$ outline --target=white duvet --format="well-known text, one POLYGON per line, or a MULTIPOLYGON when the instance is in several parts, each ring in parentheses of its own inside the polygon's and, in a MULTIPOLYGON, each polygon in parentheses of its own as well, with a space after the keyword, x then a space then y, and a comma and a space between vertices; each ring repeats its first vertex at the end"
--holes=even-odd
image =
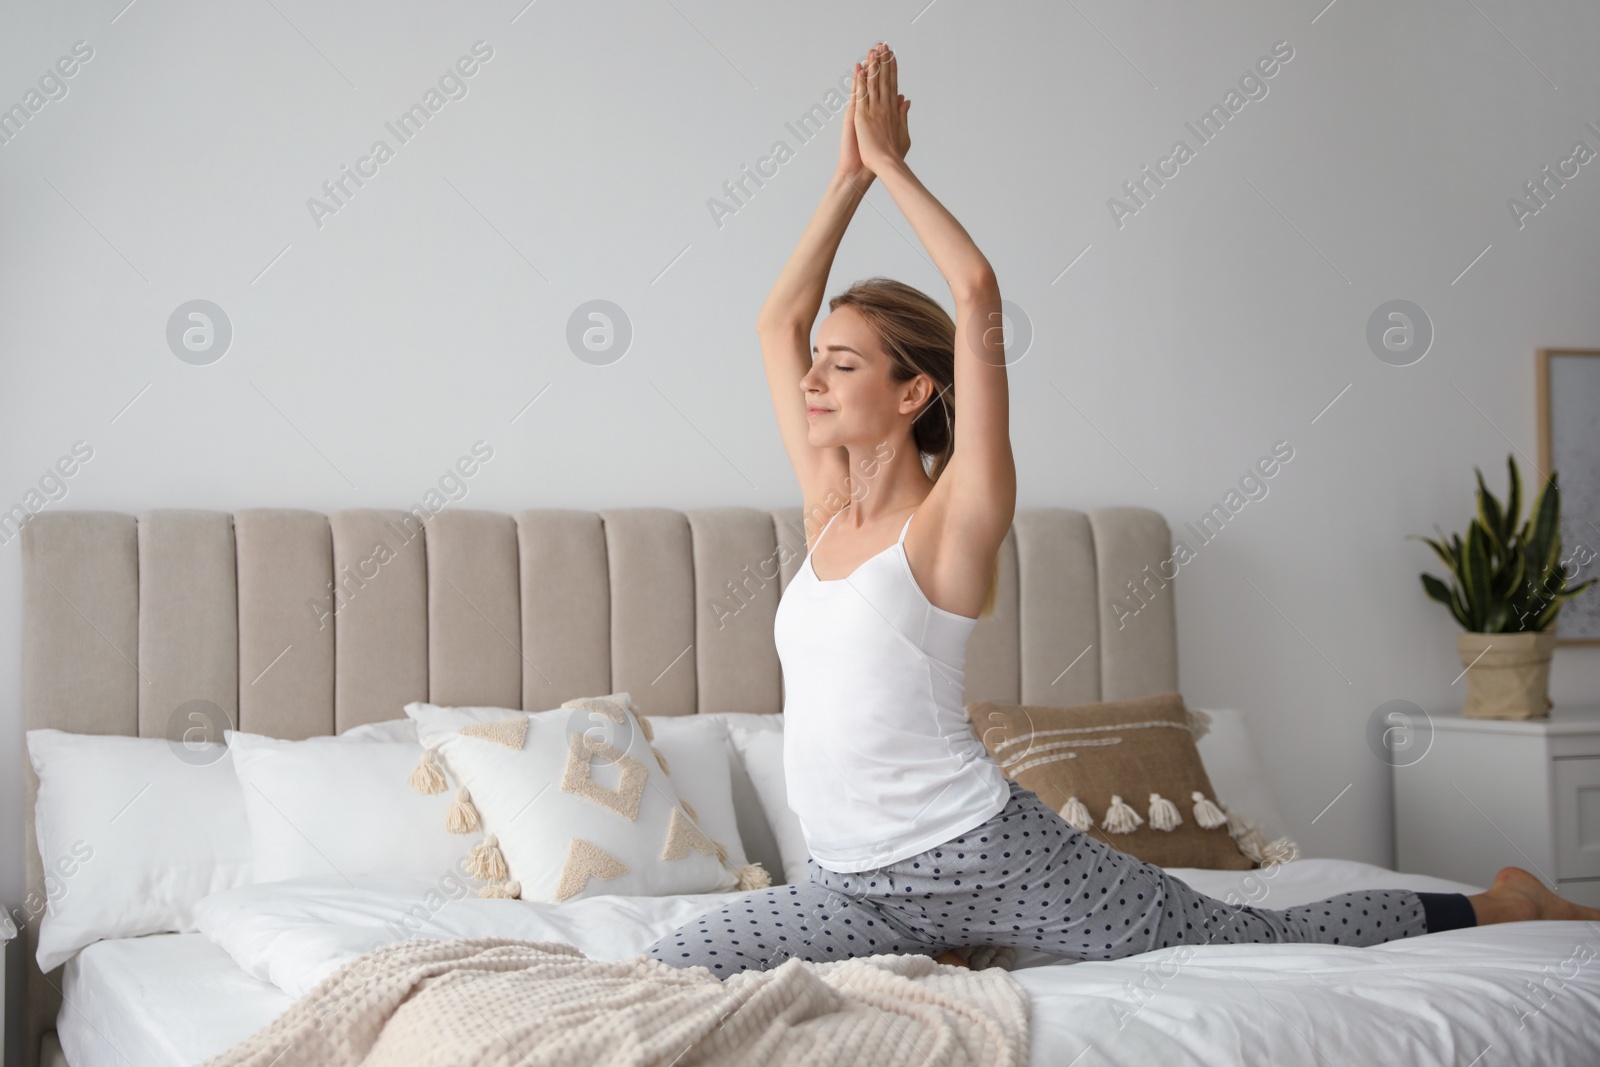
MULTIPOLYGON (((1013 974, 1028 992, 1032 1006, 1031 1062, 1038 1067, 1159 1064, 1163 1067, 1251 1064, 1408 1064, 1471 1067, 1516 1064, 1593 1066, 1600 1063, 1600 924, 1539 922, 1449 931, 1368 948, 1300 944, 1177 946, 1111 962, 1070 962, 1035 953, 1024 957, 1013 974)), ((616 959, 640 953, 663 934, 737 894, 651 898, 602 896, 560 905, 463 897, 454 900, 449 886, 405 879, 300 879, 226 890, 200 903, 199 928, 246 971, 297 998, 359 954, 405 935, 440 938, 494 936, 571 943, 593 958, 616 959)), ((1478 888, 1346 861, 1316 858, 1262 871, 1234 872, 1174 869, 1170 872, 1209 896, 1282 909, 1351 890, 1387 888, 1474 893, 1478 888)))

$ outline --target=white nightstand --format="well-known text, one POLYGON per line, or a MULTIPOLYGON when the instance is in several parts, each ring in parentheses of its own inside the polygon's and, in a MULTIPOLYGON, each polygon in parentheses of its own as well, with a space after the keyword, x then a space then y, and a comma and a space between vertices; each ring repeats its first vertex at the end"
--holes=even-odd
POLYGON ((1555 707, 1548 719, 1523 721, 1466 719, 1458 711, 1431 715, 1432 743, 1420 760, 1392 765, 1398 869, 1486 887, 1501 866, 1520 866, 1554 884, 1559 895, 1590 906, 1600 906, 1600 705, 1555 707))

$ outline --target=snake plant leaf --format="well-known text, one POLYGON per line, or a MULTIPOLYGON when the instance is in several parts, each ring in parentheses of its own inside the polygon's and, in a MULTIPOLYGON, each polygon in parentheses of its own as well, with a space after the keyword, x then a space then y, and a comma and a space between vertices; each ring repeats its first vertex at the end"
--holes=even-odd
POLYGON ((1560 539, 1554 539, 1550 542, 1543 559, 1539 560, 1537 572, 1530 577, 1543 596, 1548 596, 1561 589, 1565 578, 1560 568, 1560 539))
POLYGON ((1547 554, 1551 542, 1559 542, 1559 529, 1560 493, 1557 473, 1552 471, 1548 480, 1541 486, 1533 505, 1531 519, 1532 529, 1528 540, 1540 549, 1539 555, 1547 554))
POLYGON ((1524 543, 1521 547, 1519 553, 1524 565, 1524 579, 1521 585, 1512 595, 1521 619, 1530 620, 1538 615, 1548 603, 1548 595, 1542 587, 1539 578, 1543 561, 1532 556, 1531 546, 1524 543))
POLYGON ((1549 627, 1554 621, 1561 606, 1562 600, 1559 596, 1550 601, 1538 615, 1531 629, 1535 632, 1541 632, 1549 627))
POLYGON ((1508 582, 1513 572, 1503 557, 1493 552, 1492 546, 1488 556, 1489 564, 1488 572, 1489 580, 1487 603, 1492 603, 1514 593, 1517 586, 1508 582))
POLYGON ((1435 600, 1448 605, 1452 603, 1452 589, 1434 575, 1424 573, 1420 575, 1421 581, 1428 596, 1435 600))
POLYGON ((1433 575, 1424 573, 1420 576, 1427 595, 1431 598, 1446 604, 1460 625, 1470 629, 1470 624, 1462 605, 1453 588, 1449 586, 1433 575))
POLYGON ((1481 470, 1474 468, 1478 489, 1479 518, 1489 539, 1489 552, 1491 556, 1501 555, 1511 536, 1502 530, 1503 514, 1498 501, 1486 486, 1481 470))
POLYGON ((1530 539, 1526 547, 1529 575, 1529 581, 1542 588, 1546 587, 1559 563, 1559 541, 1551 540, 1542 542, 1530 539))
POLYGON ((1520 476, 1512 454, 1508 453, 1507 459, 1509 487, 1505 511, 1508 540, 1515 535, 1518 518, 1521 513, 1521 489, 1520 476))
POLYGON ((1562 588, 1565 578, 1559 567, 1560 541, 1556 538, 1542 543, 1536 540, 1528 540, 1523 547, 1526 571, 1524 590, 1529 599, 1536 600, 1541 611, 1551 596, 1562 588))
MULTIPOLYGON (((1498 571, 1494 591, 1494 599, 1514 602, 1517 598, 1517 594, 1523 585, 1526 572, 1525 553, 1518 551, 1512 551, 1509 562, 1498 571)), ((1487 632, 1501 632, 1493 629, 1487 632)))
POLYGON ((1456 558, 1451 549, 1437 540, 1417 535, 1408 535, 1408 539, 1413 539, 1421 541, 1429 545, 1451 573, 1455 572, 1457 568, 1456 558))
POLYGON ((1600 580, 1595 578, 1591 578, 1580 584, 1571 588, 1558 591, 1553 594, 1553 598, 1556 604, 1564 603, 1580 594, 1600 580))
POLYGON ((1452 586, 1453 604, 1453 613, 1465 628, 1471 631, 1471 614, 1466 603, 1464 590, 1452 586))
POLYGON ((1565 577, 1554 573, 1559 564, 1560 540, 1557 523, 1559 518, 1559 490, 1553 474, 1541 487, 1534 503, 1527 530, 1523 539, 1528 571, 1526 580, 1535 596, 1545 601, 1553 591, 1561 588, 1565 577))
POLYGON ((1487 612, 1490 581, 1488 553, 1486 545, 1487 535, 1480 521, 1474 519, 1469 527, 1463 569, 1462 582, 1469 614, 1474 624, 1472 628, 1474 632, 1484 632, 1482 626, 1487 612))
POLYGON ((1564 590, 1557 596, 1557 603, 1564 603, 1585 590, 1594 581, 1593 580, 1571 590, 1564 590))
POLYGON ((1497 599, 1488 613, 1483 630, 1486 633, 1501 633, 1507 630, 1507 623, 1510 617, 1512 609, 1510 601, 1503 599, 1497 599))

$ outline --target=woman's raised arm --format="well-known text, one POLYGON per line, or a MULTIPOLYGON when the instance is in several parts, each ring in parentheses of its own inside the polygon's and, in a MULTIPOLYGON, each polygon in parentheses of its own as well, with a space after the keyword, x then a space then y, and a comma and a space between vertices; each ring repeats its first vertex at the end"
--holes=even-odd
POLYGON ((954 378, 955 439, 951 459, 939 479, 939 487, 949 481, 949 528, 967 550, 992 553, 1009 529, 1015 507, 1016 475, 1009 434, 1009 396, 1004 351, 1000 293, 994 270, 968 233, 912 172, 904 160, 909 141, 906 123, 908 104, 898 92, 896 57, 885 47, 874 50, 855 87, 855 121, 858 145, 864 163, 890 192, 949 286, 956 306, 954 378))
MULTIPOLYGON (((799 384, 811 367, 810 334, 824 296, 827 279, 841 239, 874 176, 861 160, 856 141, 854 92, 842 124, 839 166, 829 182, 822 199, 758 315, 757 328, 779 431, 807 504, 847 488, 848 456, 843 448, 820 448, 810 445, 805 400, 799 384)), ((856 64, 856 81, 860 83, 862 65, 856 64)))

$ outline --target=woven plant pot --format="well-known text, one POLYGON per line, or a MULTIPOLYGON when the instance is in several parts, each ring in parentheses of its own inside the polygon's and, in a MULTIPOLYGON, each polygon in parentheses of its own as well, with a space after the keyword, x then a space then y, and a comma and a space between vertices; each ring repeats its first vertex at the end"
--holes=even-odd
POLYGON ((1458 650, 1465 673, 1467 693, 1463 714, 1467 718, 1527 720, 1548 717, 1551 702, 1548 697, 1549 668, 1556 637, 1554 630, 1543 632, 1506 633, 1462 633, 1457 635, 1458 650))

